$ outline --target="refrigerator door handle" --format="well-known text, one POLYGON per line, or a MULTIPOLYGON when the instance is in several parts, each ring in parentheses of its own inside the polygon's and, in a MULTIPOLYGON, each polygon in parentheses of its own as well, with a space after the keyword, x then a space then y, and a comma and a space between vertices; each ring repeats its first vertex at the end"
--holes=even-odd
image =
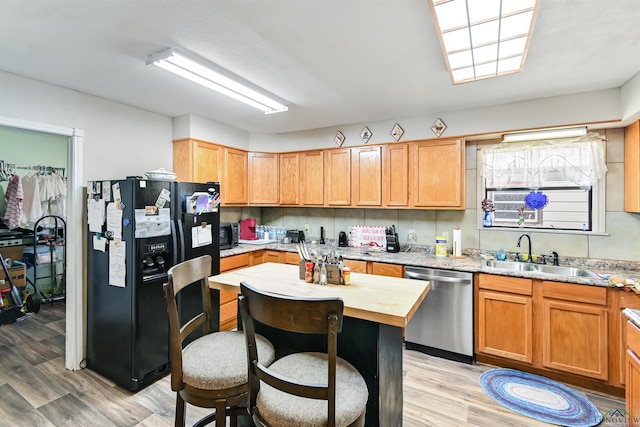
POLYGON ((185 256, 185 251, 186 241, 184 232, 183 223, 182 221, 178 220, 177 223, 177 229, 178 239, 180 247, 180 257, 176 263, 182 262, 186 260, 185 256))
POLYGON ((178 262, 178 248, 179 250, 178 243, 179 239, 178 239, 176 227, 176 221, 171 221, 171 227, 172 243, 173 247, 172 254, 172 264, 170 265, 176 265, 178 262))

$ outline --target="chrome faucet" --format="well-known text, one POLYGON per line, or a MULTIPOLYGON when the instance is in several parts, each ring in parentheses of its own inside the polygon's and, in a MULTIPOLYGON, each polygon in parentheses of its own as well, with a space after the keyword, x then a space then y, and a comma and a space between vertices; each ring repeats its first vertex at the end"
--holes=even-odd
POLYGON ((532 261, 533 263, 532 257, 531 240, 529 235, 527 234, 522 234, 518 239, 517 243, 517 247, 520 247, 521 241, 523 237, 527 237, 528 241, 528 257, 527 262, 531 263, 532 261))

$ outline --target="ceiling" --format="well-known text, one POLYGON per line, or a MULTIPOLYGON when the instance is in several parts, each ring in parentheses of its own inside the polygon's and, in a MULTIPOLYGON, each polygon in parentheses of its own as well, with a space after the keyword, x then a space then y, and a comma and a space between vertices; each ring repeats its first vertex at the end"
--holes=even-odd
POLYGON ((640 70, 640 0, 542 0, 523 73, 454 86, 450 81, 427 0, 186 0, 0 0, 0 69, 10 72, 172 117, 193 114, 251 132, 278 133, 426 115, 553 96, 620 87, 640 70), (268 115, 145 63, 148 54, 170 47, 202 57, 277 96, 289 106, 289 112, 268 115))

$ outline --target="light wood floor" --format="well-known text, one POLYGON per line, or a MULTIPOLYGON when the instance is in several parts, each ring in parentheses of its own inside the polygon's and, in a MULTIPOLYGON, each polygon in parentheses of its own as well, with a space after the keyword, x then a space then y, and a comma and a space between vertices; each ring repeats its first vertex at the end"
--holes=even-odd
MULTIPOLYGON (((168 376, 135 394, 119 387, 88 369, 73 372, 64 369, 64 303, 42 307, 39 313, 20 322, 0 327, 0 425, 29 426, 136 426, 154 427, 173 425, 175 395, 170 389, 168 376)), ((445 427, 462 426, 543 426, 548 425, 509 411, 488 398, 481 389, 478 381, 480 374, 491 367, 486 365, 467 365, 432 357, 413 351, 404 351, 404 427, 441 426, 445 427)), ((624 401, 607 396, 587 393, 588 397, 603 413, 613 409, 624 409, 624 401)), ((187 406, 187 421, 190 425, 208 413, 203 409, 187 406)))

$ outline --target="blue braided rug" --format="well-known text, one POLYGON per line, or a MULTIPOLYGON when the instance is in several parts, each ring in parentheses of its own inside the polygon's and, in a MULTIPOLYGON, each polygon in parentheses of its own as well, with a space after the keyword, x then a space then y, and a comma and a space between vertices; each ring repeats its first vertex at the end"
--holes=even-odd
POLYGON ((526 416, 545 422, 570 427, 590 427, 598 425, 602 420, 602 415, 592 403, 581 394, 562 384, 544 377, 510 369, 492 369, 483 373, 480 378, 480 384, 485 393, 502 406, 526 416))

